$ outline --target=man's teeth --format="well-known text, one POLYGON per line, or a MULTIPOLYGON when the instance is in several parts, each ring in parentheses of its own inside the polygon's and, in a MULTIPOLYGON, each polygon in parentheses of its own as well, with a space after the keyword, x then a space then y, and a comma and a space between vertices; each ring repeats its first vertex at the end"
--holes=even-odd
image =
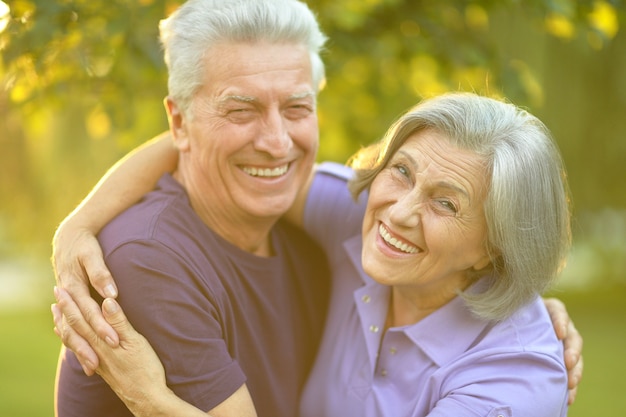
POLYGON ((251 167, 243 167, 243 171, 249 175, 253 176, 264 177, 275 177, 283 175, 287 172, 288 168, 288 164, 280 167, 274 168, 273 169, 267 168, 263 169, 251 167))
POLYGON ((381 223, 379 226, 379 233, 381 237, 382 237, 384 241, 402 251, 407 253, 414 254, 418 252, 418 250, 416 247, 408 245, 405 243, 401 242, 395 238, 391 236, 387 231, 381 223))

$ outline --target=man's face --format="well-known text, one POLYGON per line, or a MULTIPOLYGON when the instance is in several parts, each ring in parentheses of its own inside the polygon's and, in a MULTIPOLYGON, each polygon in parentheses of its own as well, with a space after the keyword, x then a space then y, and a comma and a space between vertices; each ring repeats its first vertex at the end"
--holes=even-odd
MULTIPOLYGON (((253 222, 279 218, 291 206, 297 193, 310 174, 318 146, 318 127, 315 90, 312 83, 311 66, 307 50, 301 46, 292 44, 244 43, 225 43, 212 48, 206 56, 203 85, 194 98, 188 117, 171 117, 172 130, 181 153, 178 179, 185 185, 195 210, 206 223, 214 229, 253 222)), ((176 114, 176 104, 169 102, 170 113, 176 114)))

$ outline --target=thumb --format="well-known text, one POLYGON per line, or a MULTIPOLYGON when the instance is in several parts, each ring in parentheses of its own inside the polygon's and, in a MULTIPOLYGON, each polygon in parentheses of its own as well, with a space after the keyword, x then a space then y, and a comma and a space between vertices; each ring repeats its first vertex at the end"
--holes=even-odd
POLYGON ((117 301, 112 298, 106 298, 103 302, 102 308, 105 319, 111 325, 121 338, 126 338, 130 332, 134 330, 117 301))

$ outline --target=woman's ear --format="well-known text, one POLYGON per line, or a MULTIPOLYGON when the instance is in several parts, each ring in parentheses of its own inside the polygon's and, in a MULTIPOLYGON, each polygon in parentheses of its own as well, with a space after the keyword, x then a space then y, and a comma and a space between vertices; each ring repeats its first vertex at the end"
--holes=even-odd
POLYGON ((184 151, 188 150, 190 145, 187 130, 186 121, 184 113, 173 99, 168 95, 164 100, 164 105, 166 109, 169 124, 174 144, 180 151, 184 151))
POLYGON ((490 258, 487 253, 486 255, 473 265, 473 270, 478 271, 482 270, 488 266, 491 262, 490 258))
POLYGON ((492 259, 496 259, 499 255, 499 250, 485 244, 484 253, 482 257, 474 264, 472 269, 476 271, 480 271, 488 267, 492 263, 492 259))

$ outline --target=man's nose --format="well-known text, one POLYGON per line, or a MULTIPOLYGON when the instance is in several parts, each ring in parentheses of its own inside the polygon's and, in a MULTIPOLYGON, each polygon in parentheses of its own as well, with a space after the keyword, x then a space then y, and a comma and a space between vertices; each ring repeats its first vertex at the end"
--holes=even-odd
POLYGON ((255 149, 269 154, 276 159, 287 157, 289 154, 293 145, 293 142, 288 129, 288 121, 277 111, 268 113, 262 125, 255 144, 255 149))

